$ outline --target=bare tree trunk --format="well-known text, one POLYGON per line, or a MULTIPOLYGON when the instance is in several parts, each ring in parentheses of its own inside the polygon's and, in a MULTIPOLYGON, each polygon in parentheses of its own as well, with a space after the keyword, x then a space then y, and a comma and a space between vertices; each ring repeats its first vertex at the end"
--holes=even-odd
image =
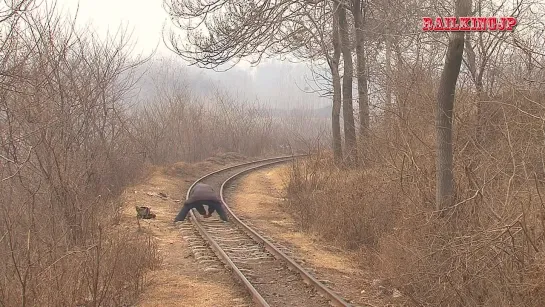
POLYGON ((342 139, 340 127, 341 92, 341 86, 339 70, 340 55, 341 53, 340 49, 338 19, 336 14, 333 15, 333 24, 332 39, 334 51, 333 57, 330 62, 330 67, 332 75, 333 87, 333 96, 332 119, 333 148, 334 154, 334 159, 337 164, 342 161, 342 139))
MULTIPOLYGON (((444 68, 441 77, 438 91, 437 102, 436 124, 437 136, 437 162, 436 189, 436 206, 437 210, 442 210, 453 205, 455 198, 455 184, 453 170, 453 156, 452 135, 454 98, 456 85, 461 66, 464 47, 464 32, 452 32, 450 38, 444 68)), ((456 16, 466 16, 470 13, 471 5, 471 0, 456 0, 456 16)))
POLYGON ((357 67, 358 95, 360 127, 360 146, 362 151, 361 155, 365 161, 367 150, 368 150, 367 145, 369 133, 369 111, 368 86, 365 47, 365 36, 363 30, 363 22, 362 5, 361 0, 353 0, 352 13, 354 17, 355 37, 356 45, 357 67))
POLYGON ((391 58, 392 48, 391 44, 391 40, 388 31, 386 37, 385 35, 386 61, 385 65, 386 71, 386 110, 389 110, 386 114, 387 124, 389 125, 391 120, 392 100, 392 94, 391 77, 392 79, 391 58))
MULTIPOLYGON (((477 143, 483 144, 485 137, 485 133, 486 129, 485 127, 486 117, 484 113, 485 103, 483 84, 483 77, 484 71, 486 64, 486 55, 483 56, 482 63, 478 69, 476 63, 477 59, 476 54, 469 38, 469 33, 468 33, 464 43, 466 55, 467 55, 467 65, 471 75, 476 88, 477 100, 477 115, 476 138, 477 143)), ((483 44, 482 39, 482 33, 479 33, 479 37, 481 45, 483 44)), ((480 2, 479 4, 479 10, 480 8, 480 2)))
POLYGON ((484 110, 487 104, 485 95, 483 87, 482 75, 480 75, 476 84, 477 100, 478 105, 477 106, 477 120, 476 139, 479 144, 483 144, 486 139, 486 130, 487 113, 489 113, 484 110))
POLYGON ((343 113, 346 151, 347 153, 347 161, 349 165, 357 165, 357 146, 354 120, 352 96, 353 65, 349 37, 349 31, 347 23, 346 10, 344 3, 341 2, 336 11, 339 22, 341 49, 343 57, 343 66, 344 68, 342 89, 343 87, 343 113))
MULTIPOLYGON (((396 109, 399 115, 400 121, 405 121, 408 115, 408 111, 406 101, 406 91, 403 87, 397 86, 395 95, 396 97, 396 109)), ((399 73, 404 71, 405 67, 401 50, 398 42, 394 41, 392 45, 395 52, 396 58, 396 65, 395 63, 396 71, 396 79, 400 78, 399 77, 399 73)))
MULTIPOLYGON (((477 99, 477 110, 476 141, 479 146, 487 146, 486 143, 490 141, 489 134, 491 129, 489 122, 494 112, 494 104, 488 100, 489 93, 484 87, 484 74, 495 52, 505 42, 504 38, 506 34, 502 33, 491 40, 485 38, 483 32, 479 32, 475 46, 472 45, 469 33, 465 39, 465 51, 467 55, 467 64, 476 89, 477 99), (477 58, 476 51, 479 53, 477 58)), ((475 5, 476 7, 476 14, 483 17, 482 0, 478 0, 475 5)))

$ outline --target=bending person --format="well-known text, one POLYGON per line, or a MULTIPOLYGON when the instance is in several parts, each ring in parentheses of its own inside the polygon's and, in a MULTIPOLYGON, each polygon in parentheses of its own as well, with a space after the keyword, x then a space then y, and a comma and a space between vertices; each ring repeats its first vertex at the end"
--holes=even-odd
POLYGON ((225 211, 223 208, 221 200, 217 194, 212 187, 206 184, 202 183, 197 183, 193 188, 189 195, 189 198, 185 202, 175 219, 174 222, 186 220, 185 219, 190 210, 194 208, 202 215, 206 218, 211 216, 214 211, 217 211, 218 214, 223 221, 227 221, 227 216, 225 211), (203 205, 208 205, 208 213, 207 215, 203 205))

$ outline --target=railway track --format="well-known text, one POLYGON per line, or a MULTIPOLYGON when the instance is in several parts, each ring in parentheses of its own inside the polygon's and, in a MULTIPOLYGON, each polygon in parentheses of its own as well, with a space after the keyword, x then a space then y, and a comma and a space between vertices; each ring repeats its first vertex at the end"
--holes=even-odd
POLYGON ((214 253, 231 271, 248 291, 255 303, 259 306, 267 307, 280 306, 352 306, 315 278, 279 247, 255 231, 235 215, 224 200, 224 188, 237 177, 245 173, 268 166, 289 161, 297 156, 285 156, 256 161, 225 168, 208 174, 195 181, 188 190, 187 196, 195 184, 199 182, 207 183, 220 191, 220 195, 225 204, 229 217, 229 222, 225 223, 215 218, 202 219, 191 210, 190 214, 191 226, 184 224, 185 230, 191 227, 202 237, 190 236, 185 237, 193 248, 197 259, 209 270, 216 270, 213 260, 206 246, 210 247, 214 253))

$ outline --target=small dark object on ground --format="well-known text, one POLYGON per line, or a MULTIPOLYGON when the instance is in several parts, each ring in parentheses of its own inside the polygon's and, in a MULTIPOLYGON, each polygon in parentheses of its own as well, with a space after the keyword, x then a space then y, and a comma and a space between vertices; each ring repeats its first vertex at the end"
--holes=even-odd
POLYGON ((153 213, 151 213, 151 209, 149 207, 141 206, 135 206, 136 208, 137 214, 137 218, 140 219, 152 219, 156 217, 157 216, 153 213))

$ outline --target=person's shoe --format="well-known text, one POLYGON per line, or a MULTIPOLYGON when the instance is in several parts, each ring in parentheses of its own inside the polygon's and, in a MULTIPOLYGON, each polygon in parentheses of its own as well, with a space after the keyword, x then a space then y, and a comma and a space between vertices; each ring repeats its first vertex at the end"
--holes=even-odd
POLYGON ((207 214, 203 215, 204 218, 208 218, 211 217, 211 214, 207 214))

